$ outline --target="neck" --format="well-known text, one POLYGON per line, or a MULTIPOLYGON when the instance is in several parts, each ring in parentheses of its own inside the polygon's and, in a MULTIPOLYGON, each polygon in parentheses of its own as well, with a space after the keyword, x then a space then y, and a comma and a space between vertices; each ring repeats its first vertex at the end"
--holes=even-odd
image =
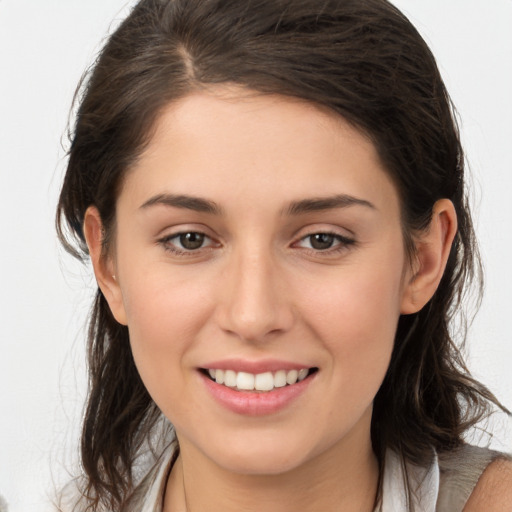
POLYGON ((181 444, 181 452, 167 483, 164 512, 197 512, 207 510, 211 512, 258 512, 262 510, 269 512, 289 512, 293 510, 304 512, 339 512, 369 512, 373 510, 378 481, 378 463, 372 450, 369 434, 364 439, 346 439, 290 471, 275 475, 259 475, 234 473, 223 468, 188 447, 186 442, 181 444))

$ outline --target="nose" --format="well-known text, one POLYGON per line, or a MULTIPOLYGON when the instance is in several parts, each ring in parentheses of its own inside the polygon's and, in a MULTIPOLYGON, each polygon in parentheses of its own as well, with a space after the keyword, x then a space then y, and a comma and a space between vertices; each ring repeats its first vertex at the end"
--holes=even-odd
POLYGON ((253 251, 249 254, 239 254, 234 256, 224 269, 223 274, 223 288, 220 293, 221 297, 217 307, 217 316, 219 325, 224 331, 235 335, 241 339, 252 342, 259 342, 267 340, 274 335, 288 331, 292 326, 294 319, 292 304, 287 295, 287 287, 281 271, 273 261, 270 255, 261 251, 257 252, 253 251))

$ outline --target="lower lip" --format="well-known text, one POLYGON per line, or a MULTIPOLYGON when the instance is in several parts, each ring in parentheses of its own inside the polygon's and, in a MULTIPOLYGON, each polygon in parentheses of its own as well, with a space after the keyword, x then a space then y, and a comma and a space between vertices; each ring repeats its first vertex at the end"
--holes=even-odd
POLYGON ((252 416, 259 416, 272 414, 282 410, 288 406, 304 393, 314 377, 316 373, 293 385, 289 385, 266 392, 258 392, 238 391, 217 383, 201 373, 204 382, 207 389, 216 401, 229 410, 238 414, 252 416))

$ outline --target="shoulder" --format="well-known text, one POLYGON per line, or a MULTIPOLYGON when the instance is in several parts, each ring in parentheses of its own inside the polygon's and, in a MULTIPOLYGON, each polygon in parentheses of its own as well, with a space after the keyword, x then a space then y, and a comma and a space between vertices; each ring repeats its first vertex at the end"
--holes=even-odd
POLYGON ((492 461, 482 474, 467 503, 464 512, 512 512, 512 459, 503 457, 492 461))
POLYGON ((463 445, 456 449, 438 453, 439 469, 439 491, 436 511, 441 512, 491 512, 495 511, 506 512, 512 512, 512 460, 508 455, 485 448, 469 445, 463 445))

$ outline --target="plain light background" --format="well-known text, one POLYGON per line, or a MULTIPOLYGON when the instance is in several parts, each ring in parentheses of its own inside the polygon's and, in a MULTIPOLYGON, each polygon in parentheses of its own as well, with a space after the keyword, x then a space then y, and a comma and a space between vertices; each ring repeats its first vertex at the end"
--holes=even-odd
MULTIPOLYGON (((126 0, 0 0, 0 431, 0 492, 10 504, 9 512, 38 512, 50 509, 47 496, 51 496, 55 486, 67 479, 66 469, 76 461, 79 421, 85 393, 84 352, 85 320, 94 286, 89 267, 76 264, 58 248, 53 226, 54 211, 65 164, 66 126, 74 89, 84 69, 92 63, 106 33, 127 13, 126 0)), ((483 380, 507 406, 512 407, 512 337, 508 323, 512 315, 512 274, 510 270, 512 246, 512 0, 395 0, 425 37, 437 57, 444 79, 460 114, 463 138, 473 177, 472 194, 477 229, 486 270, 486 295, 470 335, 470 366, 475 375, 483 380)))

